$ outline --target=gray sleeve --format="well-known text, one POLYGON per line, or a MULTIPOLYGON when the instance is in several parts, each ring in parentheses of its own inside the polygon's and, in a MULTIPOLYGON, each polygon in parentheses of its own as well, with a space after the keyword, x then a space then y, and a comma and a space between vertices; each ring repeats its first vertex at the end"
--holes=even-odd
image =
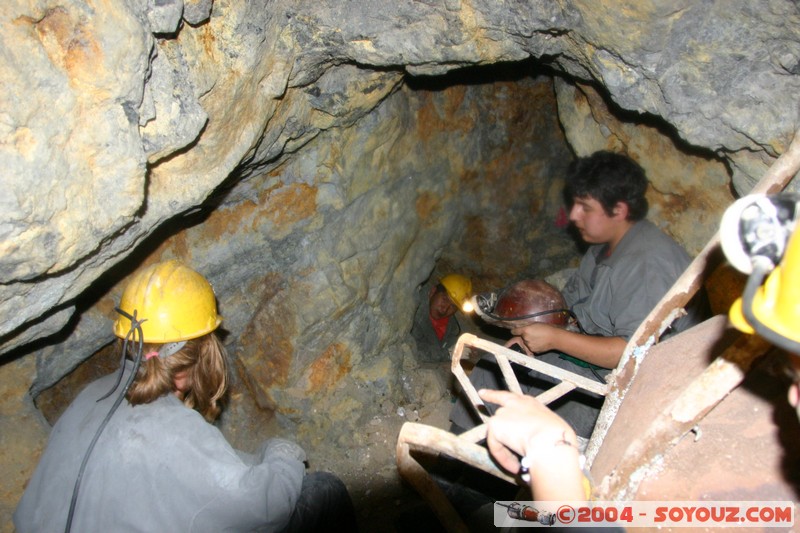
POLYGON ((204 465, 208 473, 203 478, 207 485, 195 487, 200 492, 207 492, 203 497, 208 499, 193 519, 192 531, 209 531, 220 530, 233 524, 241 524, 241 530, 252 526, 265 527, 269 531, 281 529, 287 525, 299 496, 306 465, 297 459, 280 454, 265 454, 260 463, 252 465, 242 462, 238 454, 220 434, 221 441, 198 447, 190 452, 196 457, 186 459, 204 465))
POLYGON ((612 297, 609 308, 609 316, 614 329, 613 334, 628 340, 651 311, 671 287, 679 274, 674 266, 665 263, 656 258, 648 257, 641 261, 631 263, 613 273, 613 284, 612 297))
MULTIPOLYGON (((73 522, 73 531, 113 531, 121 524, 135 524, 143 531, 174 531, 203 532, 267 530, 278 531, 287 525, 300 494, 305 468, 303 463, 290 457, 243 458, 228 442, 218 429, 205 421, 198 413, 184 406, 172 395, 166 395, 154 402, 133 407, 123 402, 98 441, 84 474, 73 522)), ((14 516, 18 531, 63 531, 79 464, 100 420, 105 417, 113 397, 99 403, 95 400, 109 388, 104 382, 101 388, 94 387, 89 394, 82 393, 54 428, 46 450, 14 516)))

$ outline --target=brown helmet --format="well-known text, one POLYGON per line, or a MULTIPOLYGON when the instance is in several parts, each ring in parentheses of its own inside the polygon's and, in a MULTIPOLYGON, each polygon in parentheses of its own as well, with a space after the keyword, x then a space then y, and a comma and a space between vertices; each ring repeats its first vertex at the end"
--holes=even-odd
POLYGON ((485 321, 490 324, 510 329, 524 326, 534 323, 543 323, 566 328, 570 316, 570 312, 562 295, 556 288, 543 280, 537 279, 526 279, 513 284, 496 293, 480 294, 475 299, 475 308, 478 315, 485 321))

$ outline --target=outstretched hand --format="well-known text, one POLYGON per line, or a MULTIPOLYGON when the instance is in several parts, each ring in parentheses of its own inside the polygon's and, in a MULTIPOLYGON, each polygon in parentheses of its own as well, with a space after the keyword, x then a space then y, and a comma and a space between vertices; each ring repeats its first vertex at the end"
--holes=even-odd
POLYGON ((483 389, 477 392, 483 400, 500 406, 487 422, 487 445, 490 452, 501 467, 512 473, 520 472, 520 457, 528 457, 531 492, 537 500, 582 500, 586 497, 583 484, 584 477, 580 467, 577 438, 572 428, 558 415, 534 398, 510 392, 483 389))
POLYGON ((538 447, 551 448, 554 442, 561 442, 566 436, 573 444, 577 440, 571 427, 559 416, 533 397, 505 391, 483 389, 477 392, 483 400, 500 406, 487 422, 487 445, 490 452, 500 465, 510 472, 518 472, 520 465, 518 457, 535 454, 538 447))

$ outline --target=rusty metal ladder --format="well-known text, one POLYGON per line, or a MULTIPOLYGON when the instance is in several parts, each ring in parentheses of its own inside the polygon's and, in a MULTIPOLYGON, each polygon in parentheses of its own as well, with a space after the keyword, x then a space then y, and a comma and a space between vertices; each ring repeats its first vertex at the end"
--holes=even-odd
MULTIPOLYGON (((667 327, 684 312, 684 308, 701 287, 705 278, 719 263, 719 235, 715 234, 678 280, 641 324, 629 341, 618 365, 606 386, 469 334, 460 336, 453 353, 451 368, 473 408, 485 423, 487 417, 479 408, 484 405, 460 364, 466 347, 474 347, 494 354, 510 391, 521 392, 511 362, 560 379, 561 383, 536 397, 546 405, 577 388, 604 395, 606 399, 586 451, 587 464, 590 468, 645 357, 667 327)), ((682 391, 642 433, 640 438, 630 442, 624 452, 614 460, 613 470, 602 477, 595 489, 596 497, 608 500, 620 499, 631 492, 631 474, 635 468, 663 453, 712 409, 743 380, 752 363, 769 349, 769 345, 757 337, 743 335, 714 360, 703 373, 691 380, 682 391)), ((416 458, 415 454, 439 455, 444 454, 510 483, 517 483, 516 479, 496 466, 485 447, 478 445, 486 436, 486 425, 482 424, 458 436, 442 429, 416 423, 405 423, 397 439, 396 457, 398 472, 429 504, 444 527, 453 532, 466 532, 470 530, 439 486, 416 458)), ((800 135, 796 135, 787 151, 780 156, 751 192, 773 194, 782 190, 800 169, 800 135)))
POLYGON ((400 430, 397 445, 397 465, 401 477, 414 487, 433 509, 442 524, 451 531, 464 532, 469 530, 439 486, 414 456, 415 452, 433 455, 444 454, 510 483, 517 483, 516 479, 497 467, 490 457, 486 448, 477 444, 486 438, 486 424, 487 416, 480 407, 485 407, 461 364, 466 348, 475 348, 494 354, 509 390, 522 393, 511 363, 517 364, 532 370, 536 370, 560 380, 559 384, 536 396, 542 403, 548 404, 577 388, 605 396, 608 386, 519 353, 492 342, 467 333, 460 336, 453 351, 451 369, 475 411, 480 417, 483 423, 457 436, 444 430, 417 423, 405 423, 400 430))

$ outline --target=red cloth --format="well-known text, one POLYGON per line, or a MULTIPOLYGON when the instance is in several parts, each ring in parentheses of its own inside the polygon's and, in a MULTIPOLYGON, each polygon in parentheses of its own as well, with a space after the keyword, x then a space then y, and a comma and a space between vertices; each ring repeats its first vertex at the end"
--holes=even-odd
POLYGON ((555 223, 556 228, 564 228, 568 226, 570 221, 569 220, 569 216, 566 211, 562 205, 559 210, 556 216, 555 223))
POLYGON ((435 333, 440 341, 444 338, 450 317, 447 316, 437 320, 432 317, 429 317, 435 333))

